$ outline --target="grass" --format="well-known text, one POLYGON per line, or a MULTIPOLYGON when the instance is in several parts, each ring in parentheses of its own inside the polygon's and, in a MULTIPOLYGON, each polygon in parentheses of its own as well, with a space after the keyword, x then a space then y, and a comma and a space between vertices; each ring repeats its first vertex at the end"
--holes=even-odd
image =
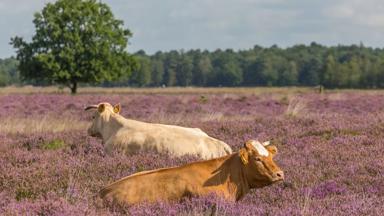
MULTIPOLYGON (((90 87, 80 87, 78 90, 78 94, 170 94, 174 95, 181 94, 201 94, 201 102, 206 102, 207 98, 205 94, 261 94, 269 93, 278 94, 292 94, 311 92, 316 92, 314 88, 310 87, 240 87, 233 87, 221 88, 211 87, 207 88, 197 87, 175 87, 159 88, 161 87, 145 88, 117 87, 112 88, 90 87)), ((0 94, 42 94, 40 93, 49 94, 69 94, 70 90, 66 88, 60 88, 52 86, 46 87, 40 87, 26 86, 22 87, 11 86, 7 87, 0 87, 0 94)))
POLYGON ((305 115, 306 109, 306 103, 304 99, 295 97, 296 98, 291 98, 289 101, 287 109, 285 113, 287 115, 293 117, 295 117, 299 115, 305 115))
POLYGON ((6 117, 2 119, 0 126, 0 133, 11 134, 24 134, 43 133, 41 132, 50 133, 54 133, 67 131, 72 130, 85 130, 89 123, 85 121, 81 121, 76 119, 72 117, 67 118, 63 118, 58 116, 53 116, 45 115, 47 116, 33 117, 6 117))
POLYGON ((63 140, 55 139, 53 140, 52 140, 48 142, 42 144, 41 148, 45 150, 57 150, 65 147, 66 145, 64 141, 63 140))

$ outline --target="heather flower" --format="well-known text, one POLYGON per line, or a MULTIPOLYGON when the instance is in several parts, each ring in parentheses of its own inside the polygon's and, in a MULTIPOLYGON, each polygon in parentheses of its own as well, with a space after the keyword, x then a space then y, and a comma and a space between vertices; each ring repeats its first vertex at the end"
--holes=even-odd
POLYGON ((329 93, 320 95, 308 93, 292 96, 305 102, 305 109, 299 110, 293 118, 286 115, 290 103, 278 93, 253 95, 249 94, 204 94, 205 98, 202 103, 201 94, 174 95, 170 94, 85 94, 73 96, 61 94, 7 95, 0 96, 0 173, 0 215, 213 215, 379 215, 383 213, 384 191, 384 149, 381 144, 384 137, 383 115, 384 99, 380 93, 343 92, 339 94, 329 93), (122 104, 122 116, 142 121, 168 123, 200 128, 210 135, 227 142, 236 152, 247 139, 271 140, 279 148, 275 160, 285 172, 286 181, 272 186, 250 191, 241 201, 233 202, 214 196, 186 198, 176 202, 145 203, 135 206, 120 206, 102 202, 98 196, 98 191, 104 186, 121 178, 139 171, 182 165, 198 160, 192 156, 177 158, 167 154, 158 154, 154 152, 140 152, 134 156, 117 153, 108 156, 101 141, 86 134, 86 128, 90 121, 91 114, 82 110, 86 105, 95 104, 103 101, 122 104), (30 129, 17 130, 21 119, 35 127, 30 129), (47 127, 36 128, 47 121, 47 127))

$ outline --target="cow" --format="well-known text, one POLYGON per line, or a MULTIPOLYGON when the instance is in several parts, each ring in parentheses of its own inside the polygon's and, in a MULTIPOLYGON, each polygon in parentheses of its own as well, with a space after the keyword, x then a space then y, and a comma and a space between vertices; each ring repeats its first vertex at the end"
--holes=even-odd
POLYGON ((110 154, 115 150, 123 152, 127 154, 134 154, 140 151, 153 151, 161 153, 166 152, 177 157, 187 155, 193 155, 203 159, 209 159, 223 156, 232 153, 232 149, 225 143, 209 136, 204 132, 198 128, 189 128, 171 125, 148 123, 124 118, 119 114, 121 109, 120 103, 114 106, 108 103, 102 103, 86 107, 85 110, 95 109, 92 125, 88 128, 88 134, 92 136, 101 137, 103 141, 106 152, 110 154))
POLYGON ((256 140, 249 140, 244 145, 237 153, 209 160, 194 162, 183 166, 159 169, 148 171, 139 172, 121 179, 102 189, 99 193, 102 199, 112 200, 118 203, 131 205, 144 202, 169 201, 177 201, 184 197, 192 196, 196 197, 211 194, 215 194, 229 200, 238 201, 253 188, 259 188, 270 185, 284 179, 284 172, 274 163, 273 158, 277 152, 277 148, 271 145, 267 142, 261 143, 256 140))

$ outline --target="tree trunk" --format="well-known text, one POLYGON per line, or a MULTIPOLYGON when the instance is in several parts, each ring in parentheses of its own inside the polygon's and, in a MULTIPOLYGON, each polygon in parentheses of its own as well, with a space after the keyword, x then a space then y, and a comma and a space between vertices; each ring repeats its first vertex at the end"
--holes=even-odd
POLYGON ((71 88, 70 86, 71 92, 71 94, 76 94, 77 92, 77 82, 73 82, 71 88))

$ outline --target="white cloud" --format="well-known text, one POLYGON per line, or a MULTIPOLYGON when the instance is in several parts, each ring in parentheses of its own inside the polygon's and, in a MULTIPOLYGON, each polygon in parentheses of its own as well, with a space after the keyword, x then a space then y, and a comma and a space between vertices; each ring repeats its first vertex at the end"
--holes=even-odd
MULTIPOLYGON (((300 0, 160 0, 101 0, 110 5, 116 17, 124 20, 125 26, 132 30, 133 36, 129 50, 134 51, 141 49, 151 53, 160 50, 199 48, 203 49, 230 48, 238 49, 251 48, 256 44, 267 46, 274 44, 288 46, 299 43, 308 43, 314 41, 328 45, 356 43, 362 41, 368 45, 384 47, 384 12, 384 0, 321 0, 316 1, 300 0)), ((42 9, 45 3, 53 0, 0 0, 0 13, 2 17, 0 21, 0 58, 14 55, 12 48, 8 45, 10 37, 20 35, 29 38, 33 33, 33 13, 42 9)))
POLYGON ((337 19, 345 19, 351 24, 355 24, 363 26, 367 26, 380 28, 384 27, 384 13, 383 15, 384 7, 384 1, 380 0, 344 0, 339 2, 332 6, 325 8, 324 12, 325 14, 337 19))

